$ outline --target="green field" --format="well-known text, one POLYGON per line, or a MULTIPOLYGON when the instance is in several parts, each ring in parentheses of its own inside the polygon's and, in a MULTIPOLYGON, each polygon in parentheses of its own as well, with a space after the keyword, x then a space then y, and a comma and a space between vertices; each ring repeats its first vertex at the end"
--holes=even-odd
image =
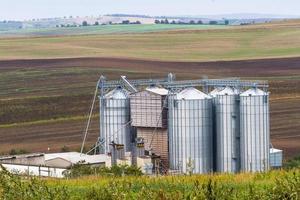
POLYGON ((277 200, 281 199, 292 200, 298 200, 300 197, 300 169, 288 171, 273 171, 265 173, 249 174, 239 174, 237 175, 227 174, 180 176, 150 177, 143 176, 143 177, 128 176, 124 177, 104 176, 94 176, 75 179, 65 179, 61 180, 49 179, 41 179, 20 178, 4 172, 0 172, 0 198, 8 200, 20 199, 25 200, 39 199, 52 200, 80 200, 84 199, 91 200, 132 200, 136 199, 141 200, 150 200, 154 199, 161 200, 189 200, 193 199, 206 200, 210 199, 247 200, 257 199, 258 200, 277 200))
MULTIPOLYGON (((96 30, 94 35, 81 35, 65 36, 59 32, 65 30, 75 34, 77 29, 72 32, 72 28, 59 30, 53 33, 59 37, 54 36, 17 38, 4 38, 0 39, 0 59, 26 59, 49 58, 91 57, 129 58, 136 59, 179 61, 204 61, 227 60, 234 60, 260 58, 289 57, 300 56, 300 23, 296 22, 284 26, 281 24, 262 25, 208 30, 206 26, 154 25, 130 26, 107 26, 107 30, 96 30), (189 30, 179 30, 181 29, 191 29, 189 30), (175 29, 167 31, 167 29, 175 29)), ((91 28, 93 33, 94 27, 87 27, 87 30, 91 28)), ((42 32, 48 30, 41 30, 39 34, 43 36, 42 32)), ((26 36, 31 36, 29 32, 26 36)))
POLYGON ((223 25, 187 25, 165 24, 142 24, 136 25, 133 24, 129 25, 105 25, 97 26, 75 27, 48 28, 36 29, 22 29, 6 31, 0 31, 0 37, 26 37, 31 36, 29 37, 40 36, 50 36, 83 35, 107 34, 124 34, 137 33, 156 32, 172 30, 199 30, 220 29, 224 29, 230 27, 223 25))

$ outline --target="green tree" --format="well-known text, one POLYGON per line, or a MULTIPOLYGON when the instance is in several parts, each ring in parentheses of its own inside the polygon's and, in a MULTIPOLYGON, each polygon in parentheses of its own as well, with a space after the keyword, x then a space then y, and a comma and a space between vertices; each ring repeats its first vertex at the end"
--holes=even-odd
POLYGON ((82 26, 88 26, 88 25, 87 21, 83 21, 82 24, 82 26))
POLYGON ((128 20, 124 20, 123 19, 122 24, 130 24, 130 21, 128 20))
POLYGON ((64 145, 61 149, 61 152, 70 152, 70 150, 68 146, 64 145))

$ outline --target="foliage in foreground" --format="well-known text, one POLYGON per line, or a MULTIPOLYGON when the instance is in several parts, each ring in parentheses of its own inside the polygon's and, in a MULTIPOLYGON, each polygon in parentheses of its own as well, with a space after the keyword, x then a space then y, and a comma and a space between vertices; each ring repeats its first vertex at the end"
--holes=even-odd
POLYGON ((65 172, 64 175, 67 178, 76 178, 82 176, 87 176, 91 175, 100 176, 114 176, 118 177, 127 175, 128 176, 141 176, 142 174, 141 169, 134 166, 122 165, 115 165, 110 168, 102 166, 98 167, 93 167, 89 165, 86 165, 79 163, 71 167, 71 169, 65 172))
POLYGON ((4 170, 0 171, 0 199, 10 200, 11 199, 70 199, 74 200, 81 199, 91 200, 128 199, 150 199, 161 199, 163 200, 174 199, 254 199, 264 200, 265 199, 287 199, 296 200, 300 198, 300 169, 296 169, 289 171, 273 171, 265 173, 249 174, 240 174, 236 175, 226 174, 182 176, 150 177, 143 176, 141 177, 132 176, 118 177, 110 177, 92 176, 73 179, 66 179, 62 180, 50 179, 43 180, 35 178, 22 178, 11 174, 4 170))
POLYGON ((296 157, 285 162, 284 164, 284 168, 287 169, 300 168, 300 155, 296 157))
POLYGON ((0 199, 7 200, 41 200, 39 199, 48 200, 65 200, 70 199, 70 195, 68 190, 62 186, 53 187, 49 187, 46 182, 33 177, 26 179, 12 174, 7 171, 0 165, 0 199))

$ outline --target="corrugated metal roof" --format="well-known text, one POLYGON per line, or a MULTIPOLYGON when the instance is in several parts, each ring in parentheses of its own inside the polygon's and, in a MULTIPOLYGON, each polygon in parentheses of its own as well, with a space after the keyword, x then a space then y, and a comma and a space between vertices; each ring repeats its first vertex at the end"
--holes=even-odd
POLYGON ((250 89, 249 89, 241 94, 239 95, 242 96, 261 96, 268 95, 268 93, 263 91, 263 90, 256 88, 252 88, 250 89))
POLYGON ((283 150, 272 148, 270 148, 270 153, 276 153, 283 152, 283 150))
POLYGON ((0 157, 0 160, 7 160, 14 159, 27 158, 40 157, 45 155, 42 153, 33 153, 31 154, 26 154, 16 155, 6 156, 0 157))
POLYGON ((194 88, 187 88, 185 89, 176 95, 176 98, 179 99, 193 100, 202 99, 210 99, 212 98, 208 95, 194 88))
POLYGON ((209 93, 211 96, 215 97, 217 93, 224 89, 223 87, 218 87, 216 88, 209 93))
POLYGON ((163 96, 168 94, 168 90, 164 88, 154 87, 149 87, 145 89, 147 90, 146 91, 152 92, 153 93, 158 94, 163 96))
POLYGON ((81 161, 85 161, 86 164, 102 163, 106 161, 107 160, 107 156, 103 154, 97 155, 89 155, 83 154, 76 152, 68 152, 64 153, 55 153, 45 154, 45 161, 52 160, 52 159, 61 158, 75 164, 81 161))
POLYGON ((226 87, 223 89, 218 92, 217 91, 217 95, 235 95, 239 94, 237 89, 230 87, 226 87))
POLYGON ((127 99, 129 94, 130 93, 126 90, 121 88, 115 88, 115 89, 111 91, 105 95, 105 98, 110 99, 127 99))

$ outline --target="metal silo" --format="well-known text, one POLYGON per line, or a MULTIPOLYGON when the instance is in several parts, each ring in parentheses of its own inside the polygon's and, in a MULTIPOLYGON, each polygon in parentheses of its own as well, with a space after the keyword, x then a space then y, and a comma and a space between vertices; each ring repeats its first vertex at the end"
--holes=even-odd
POLYGON ((238 100, 239 98, 239 94, 237 90, 231 87, 227 87, 215 93, 214 103, 215 119, 215 146, 216 168, 216 172, 225 172, 234 173, 239 171, 239 161, 240 163, 239 154, 239 144, 240 146, 239 137, 239 104, 238 100))
POLYGON ((265 171, 269 169, 269 142, 270 138, 269 123, 269 95, 268 93, 256 88, 252 88, 244 92, 240 96, 240 136, 241 170, 248 172, 265 171))
POLYGON ((100 134, 102 139, 104 140, 105 152, 106 153, 110 152, 110 148, 109 146, 112 141, 117 144, 123 144, 126 151, 130 151, 131 140, 130 127, 130 108, 128 91, 124 89, 120 88, 116 88, 105 95, 103 99, 100 99, 100 134))
POLYGON ((185 173, 193 172, 194 173, 207 173, 212 171, 212 102, 212 98, 204 93, 194 88, 188 88, 177 94, 169 95, 169 152, 170 168, 173 170, 179 170, 185 173))
POLYGON ((213 148, 213 170, 216 171, 216 113, 215 108, 216 110, 215 101, 216 103, 216 98, 215 98, 217 93, 224 89, 224 87, 217 87, 213 89, 209 94, 212 98, 212 120, 213 128, 212 126, 213 148))
POLYGON ((215 97, 216 97, 216 93, 217 94, 225 88, 223 87, 217 87, 209 93, 210 96, 215 97))

